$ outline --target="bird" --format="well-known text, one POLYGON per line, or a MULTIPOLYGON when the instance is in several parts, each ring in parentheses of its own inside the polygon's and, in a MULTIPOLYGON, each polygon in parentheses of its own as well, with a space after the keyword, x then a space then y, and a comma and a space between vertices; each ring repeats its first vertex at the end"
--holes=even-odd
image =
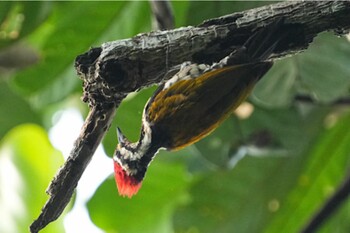
POLYGON ((183 62, 177 74, 161 84, 147 102, 143 111, 140 137, 137 142, 130 142, 117 126, 118 145, 113 155, 114 175, 119 194, 130 198, 137 193, 140 189, 149 165, 157 153, 161 149, 173 151, 179 150, 196 142, 209 134, 231 115, 236 108, 249 96, 255 85, 273 65, 273 61, 269 58, 286 33, 281 33, 282 18, 254 32, 242 46, 234 49, 232 53, 212 65, 183 62))

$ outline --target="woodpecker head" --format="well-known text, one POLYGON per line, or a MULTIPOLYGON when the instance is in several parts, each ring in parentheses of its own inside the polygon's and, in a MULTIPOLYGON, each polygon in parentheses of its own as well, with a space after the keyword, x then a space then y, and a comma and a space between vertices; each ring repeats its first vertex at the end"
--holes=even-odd
POLYGON ((127 196, 130 198, 137 193, 140 188, 148 166, 152 159, 155 153, 154 153, 149 150, 150 146, 150 137, 148 134, 146 137, 146 133, 143 126, 140 142, 132 143, 124 136, 119 128, 117 128, 117 132, 118 138, 119 143, 113 157, 115 178, 119 194, 122 196, 127 196))

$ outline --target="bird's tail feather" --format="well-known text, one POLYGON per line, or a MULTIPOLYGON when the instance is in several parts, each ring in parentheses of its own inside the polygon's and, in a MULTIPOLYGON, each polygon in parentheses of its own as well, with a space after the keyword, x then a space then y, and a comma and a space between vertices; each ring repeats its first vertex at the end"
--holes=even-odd
POLYGON ((247 55, 250 57, 251 61, 263 61, 267 60, 274 51, 280 41, 288 34, 288 30, 283 30, 284 18, 279 18, 274 22, 258 30, 245 42, 244 46, 246 50, 247 55))

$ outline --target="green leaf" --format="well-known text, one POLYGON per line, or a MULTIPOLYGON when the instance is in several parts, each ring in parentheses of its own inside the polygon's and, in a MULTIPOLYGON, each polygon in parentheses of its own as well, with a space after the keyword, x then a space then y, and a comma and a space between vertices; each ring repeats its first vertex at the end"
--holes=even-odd
POLYGON ((196 143, 195 146, 196 148, 206 160, 220 167, 226 167, 230 158, 232 151, 233 147, 239 147, 243 140, 243 136, 240 131, 240 127, 236 118, 230 117, 218 128, 212 133, 208 136, 196 143))
POLYGON ((104 149, 109 156, 112 156, 118 142, 117 139, 116 128, 120 127, 124 135, 131 141, 137 141, 139 138, 142 119, 142 115, 144 107, 147 101, 151 96, 155 88, 148 88, 150 89, 143 90, 137 93, 133 93, 128 96, 121 104, 117 111, 117 115, 113 121, 109 131, 107 133, 103 140, 104 149))
MULTIPOLYGON (((39 215, 41 208, 46 202, 48 197, 45 192, 49 182, 63 161, 61 154, 53 148, 48 139, 47 133, 41 128, 36 125, 30 124, 25 124, 12 129, 1 141, 0 154, 0 184, 1 188, 0 193, 0 217, 1 215, 0 227, 1 231, 7 233, 28 232, 29 225, 39 215)), ((63 231, 62 217, 61 219, 51 224, 41 232, 59 233, 63 231)))
POLYGON ((326 233, 330 232, 339 233, 347 232, 350 228, 349 214, 350 204, 349 200, 345 200, 345 202, 341 204, 339 208, 321 228, 319 233, 326 233))
POLYGON ((302 89, 307 91, 317 100, 321 102, 331 102, 345 95, 349 95, 350 81, 349 75, 350 71, 349 63, 350 51, 349 41, 345 38, 339 38, 334 35, 335 34, 325 33, 316 38, 308 50, 298 57, 298 66, 300 70, 300 84, 302 89))
POLYGON ((14 3, 9 1, 5 1, 0 3, 0 24, 3 24, 5 20, 8 15, 9 10, 10 12, 11 7, 14 3))
POLYGON ((146 32, 151 30, 151 24, 150 7, 148 2, 144 1, 130 1, 128 2, 123 2, 123 5, 108 25, 106 29, 94 43, 97 46, 108 41, 128 38, 134 36, 139 33, 146 32))
POLYGON ((273 2, 263 1, 190 1, 190 4, 187 17, 187 25, 196 25, 201 23, 205 20, 233 13, 265 5, 271 4, 273 2))
POLYGON ((123 232, 127 233, 138 232, 162 233, 173 232, 171 218, 174 209, 179 203, 183 203, 187 198, 185 191, 187 184, 187 180, 183 166, 176 164, 168 164, 163 162, 155 161, 150 168, 144 181, 141 189, 138 194, 130 199, 118 196, 115 181, 111 178, 107 179, 98 189, 93 197, 88 203, 88 208, 91 219, 95 224, 106 232, 123 232))
POLYGON ((37 2, 21 2, 23 8, 23 12, 22 12, 24 19, 23 23, 21 27, 21 36, 23 37, 29 34, 40 25, 45 21, 51 11, 52 7, 52 2, 39 1, 37 2))
POLYGON ((175 28, 178 27, 187 26, 186 17, 187 16, 189 11, 189 7, 191 3, 191 1, 172 1, 171 4, 172 4, 175 21, 175 28))
MULTIPOLYGON (((251 117, 241 122, 242 134, 248 135, 257 130, 265 129, 273 135, 277 135, 281 143, 288 152, 288 156, 283 156, 245 157, 231 170, 223 169, 206 172, 202 172, 200 179, 193 183, 190 190, 191 204, 178 208, 174 218, 176 232, 253 232, 261 232, 279 208, 288 193, 294 186, 304 162, 308 158, 306 154, 312 141, 319 132, 327 109, 313 109, 303 116, 298 115, 297 109, 264 110, 256 107, 251 117)), ((212 152, 212 157, 216 157, 220 150, 216 153, 212 152)), ((228 130, 228 134, 235 134, 228 130)))
POLYGON ((0 12, 0 23, 1 21, 3 26, 0 30, 1 37, 0 35, 0 47, 6 46, 23 38, 32 32, 41 24, 45 21, 51 10, 52 2, 38 1, 40 2, 17 2, 9 4, 7 3, 1 3, 1 8, 7 9, 6 14, 0 12))
POLYGON ((258 83, 254 89, 252 97, 255 102, 263 106, 276 108, 281 107, 287 106, 291 104, 294 97, 296 91, 295 84, 297 80, 298 76, 298 68, 297 63, 295 58, 287 58, 279 61, 276 61, 274 66, 272 68, 258 83))
POLYGON ((73 2, 63 2, 56 5, 51 15, 47 21, 38 32, 39 34, 32 35, 33 38, 39 37, 41 34, 45 34, 49 33, 41 46, 43 51, 42 55, 43 59, 41 63, 36 66, 21 72, 14 80, 16 85, 23 90, 27 94, 37 91, 53 83, 59 74, 61 74, 69 66, 73 69, 73 62, 76 56, 87 48, 93 43, 94 39, 98 38, 101 33, 115 13, 122 4, 114 5, 112 8, 112 3, 107 3, 103 4, 95 2, 87 2, 83 3, 73 2), (53 25, 50 27, 47 25, 53 25))
POLYGON ((281 157, 277 158, 268 157, 263 159, 259 159, 250 157, 245 157, 234 169, 229 171, 225 170, 207 173, 202 176, 190 189, 191 201, 190 205, 178 208, 174 220, 176 232, 219 232, 223 233, 240 232, 260 232, 263 227, 265 222, 270 218, 273 213, 274 209, 269 209, 270 203, 278 203, 279 199, 283 197, 283 193, 287 192, 290 185, 293 181, 293 175, 299 171, 293 165, 300 163, 300 157, 296 158, 285 158, 281 157))
POLYGON ((0 138, 6 134, 8 130, 9 130, 13 127, 22 123, 30 122, 39 124, 40 120, 38 115, 29 105, 23 98, 13 92, 8 86, 6 82, 2 81, 0 84, 0 116, 1 114, 0 123, 0 138))
POLYGON ((39 107, 58 101, 75 91, 80 89, 81 82, 76 75, 74 69, 73 64, 76 56, 86 51, 94 44, 99 45, 107 40, 114 40, 123 37, 130 37, 143 30, 149 29, 150 21, 140 19, 145 18, 149 11, 147 11, 148 3, 143 2, 60 2, 55 5, 51 15, 48 19, 28 40, 37 47, 40 47, 42 51, 42 59, 39 64, 21 72, 14 78, 13 83, 20 90, 22 94, 31 96, 31 100, 39 107), (130 16, 133 16, 135 19, 140 18, 139 23, 131 25, 130 16))
POLYGON ((305 94, 310 96, 322 103, 328 103, 334 101, 339 98, 349 95, 350 81, 349 77, 350 69, 348 65, 348 61, 350 56, 350 51, 349 42, 344 38, 338 38, 334 35, 329 33, 324 33, 317 37, 307 50, 301 54, 275 62, 274 66, 257 85, 254 91, 254 101, 267 107, 272 107, 277 108, 292 105, 295 94, 305 94))
MULTIPOLYGON (((264 231, 269 233, 278 232, 298 232, 310 218, 323 204, 326 199, 330 196, 345 177, 349 168, 350 164, 349 156, 350 146, 349 142, 350 138, 350 116, 349 114, 338 120, 337 124, 332 128, 325 131, 319 136, 318 140, 314 143, 309 152, 307 157, 302 165, 302 169, 298 177, 296 184, 288 195, 285 201, 281 203, 281 209, 277 212, 269 225, 264 231)), ((326 223, 324 229, 328 229, 320 232, 347 232, 349 219, 348 212, 344 209, 338 218, 326 223), (343 221, 343 226, 336 225, 343 221), (344 219, 347 219, 345 223, 344 219)), ((342 208, 346 208, 345 204, 342 208)))

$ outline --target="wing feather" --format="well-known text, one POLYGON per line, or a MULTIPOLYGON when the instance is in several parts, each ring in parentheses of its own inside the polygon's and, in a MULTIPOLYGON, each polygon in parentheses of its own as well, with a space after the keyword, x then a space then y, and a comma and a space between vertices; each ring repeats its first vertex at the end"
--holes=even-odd
POLYGON ((261 62, 235 66, 230 66, 210 71, 192 79, 187 79, 178 81, 168 88, 164 90, 156 91, 156 95, 152 97, 147 106, 145 114, 150 125, 157 128, 154 130, 167 134, 169 145, 162 145, 165 147, 181 148, 198 140, 210 133, 214 129, 248 96, 255 83, 262 77, 271 66, 271 62, 261 62))

